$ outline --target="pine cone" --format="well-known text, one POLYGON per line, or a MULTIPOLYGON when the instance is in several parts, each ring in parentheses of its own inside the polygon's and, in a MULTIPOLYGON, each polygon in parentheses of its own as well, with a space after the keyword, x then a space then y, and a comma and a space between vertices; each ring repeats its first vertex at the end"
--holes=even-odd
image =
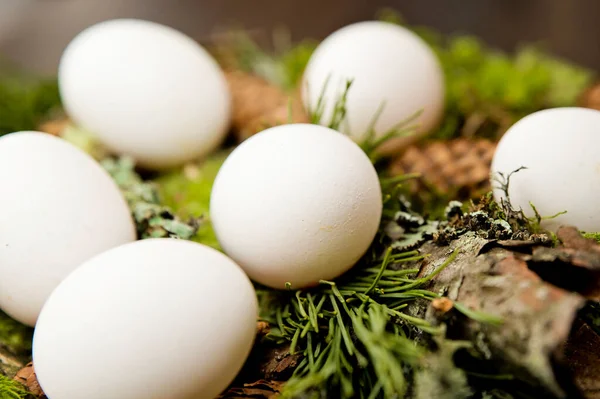
POLYGON ((226 75, 233 101, 232 123, 237 139, 241 141, 260 131, 272 126, 288 123, 290 109, 291 111, 291 120, 295 123, 307 122, 308 118, 299 99, 290 97, 282 90, 257 76, 239 71, 228 71, 226 75))
POLYGON ((447 141, 437 141, 427 142, 411 146, 398 158, 392 162, 390 171, 395 175, 410 173, 421 173, 421 179, 414 181, 411 189, 415 191, 428 187, 433 187, 443 194, 451 194, 464 199, 471 197, 489 189, 489 177, 491 161, 497 144, 485 139, 473 139, 460 138, 447 141))

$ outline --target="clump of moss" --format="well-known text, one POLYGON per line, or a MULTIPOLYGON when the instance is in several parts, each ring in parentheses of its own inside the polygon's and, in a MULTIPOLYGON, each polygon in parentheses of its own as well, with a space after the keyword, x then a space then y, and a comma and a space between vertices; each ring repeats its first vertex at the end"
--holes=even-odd
POLYGON ((26 399, 32 397, 24 387, 20 383, 0 374, 0 398, 5 399, 26 399))
POLYGON ((595 232, 587 233, 587 232, 582 234, 585 238, 597 240, 596 241, 599 243, 600 243, 600 232, 595 232))
POLYGON ((61 102, 58 87, 58 82, 54 79, 37 79, 25 78, 11 74, 3 74, 0 70, 0 136, 9 133, 26 130, 35 130, 44 119, 50 116, 53 111, 60 109, 61 102))
POLYGON ((174 210, 177 216, 182 219, 186 219, 203 215, 203 222, 199 227, 197 232, 191 239, 220 250, 219 245, 209 219, 209 210, 210 196, 214 180, 222 164, 231 151, 225 150, 210 156, 201 162, 189 164, 180 169, 168 173, 158 177, 155 181, 162 203, 166 206, 174 210))
POLYGON ((489 46, 473 35, 442 35, 434 29, 414 26, 406 23, 401 16, 390 10, 383 10, 380 14, 380 19, 405 26, 421 36, 431 47, 438 56, 446 78, 446 114, 439 128, 432 134, 432 138, 447 139, 463 135, 497 139, 515 122, 526 115, 542 109, 575 105, 579 97, 594 79, 594 73, 587 69, 570 63, 552 55, 539 46, 529 44, 521 46, 514 54, 505 53, 489 46))
POLYGON ((28 354, 31 349, 31 341, 34 330, 18 322, 11 318, 3 312, 0 311, 0 344, 14 354, 18 356, 28 354))

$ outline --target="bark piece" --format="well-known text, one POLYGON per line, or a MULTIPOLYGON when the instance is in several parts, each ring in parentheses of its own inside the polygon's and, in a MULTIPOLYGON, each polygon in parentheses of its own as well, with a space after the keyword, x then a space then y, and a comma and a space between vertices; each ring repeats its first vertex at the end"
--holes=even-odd
POLYGON ((282 380, 288 379, 298 365, 302 357, 300 354, 291 355, 289 352, 289 345, 279 346, 280 347, 268 348, 266 351, 264 361, 260 367, 261 374, 267 379, 282 380))
POLYGON ((240 388, 232 388, 230 389, 220 396, 220 398, 227 399, 244 399, 248 398, 263 399, 268 399, 277 397, 285 383, 279 381, 259 380, 255 382, 247 384, 240 388))
POLYGON ((561 246, 552 248, 538 247, 534 248, 532 255, 526 259, 530 267, 546 280, 556 285, 581 294, 590 299, 600 300, 600 247, 594 240, 583 238, 575 227, 565 226, 558 230, 557 237, 562 242, 561 246))
POLYGON ((11 352, 9 351, 0 343, 0 374, 7 375, 5 376, 13 377, 25 364, 22 359, 22 357, 16 356, 11 352))
MULTIPOLYGON (((485 357, 492 358, 504 368, 504 372, 511 373, 531 385, 540 387, 540 396, 564 397, 574 389, 567 383, 559 382, 560 377, 555 374, 554 363, 562 350, 578 311, 586 303, 584 298, 543 281, 538 275, 530 270, 521 256, 508 249, 497 247, 481 252, 489 241, 469 232, 451 243, 449 247, 442 247, 429 243, 421 247, 421 252, 431 254, 429 261, 423 263, 420 275, 425 276, 431 273, 445 261, 453 250, 461 251, 456 259, 432 280, 428 289, 440 293, 472 310, 500 317, 503 322, 499 325, 483 323, 462 317, 448 325, 448 336, 453 338, 470 339, 485 357)), ((434 307, 426 308, 421 306, 412 308, 414 314, 436 322, 438 315, 434 307)))
POLYGON ((32 395, 40 398, 38 399, 45 399, 47 398, 43 392, 38 382, 32 362, 29 362, 25 367, 18 371, 14 379, 22 383, 32 395))
POLYGON ((231 385, 219 398, 270 398, 281 390, 284 384, 291 376, 301 359, 301 354, 290 355, 289 351, 290 347, 289 343, 278 345, 271 341, 262 339, 270 332, 269 323, 260 320, 257 324, 257 335, 255 344, 242 369, 231 385))
POLYGON ((565 347, 565 357, 569 368, 573 373, 576 384, 583 393, 587 399, 600 399, 600 336, 595 332, 585 323, 577 321, 574 326, 573 331, 565 347))
MULTIPOLYGON (((475 233, 466 233, 444 247, 429 241, 420 248, 421 253, 430 255, 426 260, 406 267, 420 267, 420 278, 429 275, 448 259, 454 250, 460 251, 456 259, 432 279, 427 288, 445 297, 439 300, 415 302, 408 308, 412 316, 423 317, 434 323, 447 322, 447 338, 469 341, 483 359, 487 359, 494 370, 502 374, 512 375, 514 379, 510 384, 515 389, 533 392, 537 398, 582 398, 581 389, 589 396, 594 387, 595 370, 581 374, 583 368, 571 364, 573 347, 565 344, 571 335, 570 342, 578 337, 570 334, 579 311, 587 301, 580 294, 552 285, 528 267, 534 252, 544 248, 540 242, 512 240, 488 240, 475 233), (472 317, 465 317, 458 312, 459 305, 477 313, 472 317), (490 323, 487 314, 500 318, 501 323, 490 323)), ((264 349, 260 377, 269 380, 284 380, 295 367, 299 359, 289 355, 287 347, 264 349)), ((595 251, 598 246, 585 243, 574 236, 557 249, 562 251, 575 247, 595 251)), ((596 360, 590 359, 588 363, 592 364, 596 360)), ((242 382, 255 381, 248 378, 242 382)))
POLYGON ((578 250, 582 250, 594 252, 600 254, 600 247, 596 241, 588 238, 584 238, 575 227, 571 226, 563 226, 558 229, 557 234, 558 239, 561 241, 564 248, 569 248, 578 250))

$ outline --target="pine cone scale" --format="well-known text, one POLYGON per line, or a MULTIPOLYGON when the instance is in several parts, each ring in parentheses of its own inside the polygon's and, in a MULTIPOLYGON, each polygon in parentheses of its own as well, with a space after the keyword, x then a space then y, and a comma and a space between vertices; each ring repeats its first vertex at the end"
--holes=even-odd
POLYGON ((495 149, 497 143, 483 139, 473 139, 460 138, 447 141, 436 141, 421 143, 411 146, 393 162, 390 169, 393 174, 417 173, 422 176, 419 182, 413 182, 411 188, 414 192, 432 186, 442 193, 448 194, 453 193, 464 193, 468 195, 477 195, 484 189, 489 189, 489 176, 491 163, 495 149))

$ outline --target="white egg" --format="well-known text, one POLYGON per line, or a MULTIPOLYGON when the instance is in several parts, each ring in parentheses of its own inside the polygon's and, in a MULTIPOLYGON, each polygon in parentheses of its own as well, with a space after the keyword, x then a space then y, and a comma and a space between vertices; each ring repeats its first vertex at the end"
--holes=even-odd
POLYGON ((536 207, 541 216, 548 217, 566 211, 566 214, 545 221, 541 224, 548 229, 555 230, 561 225, 573 225, 583 230, 593 232, 600 231, 600 150, 600 111, 575 107, 543 110, 527 116, 516 123, 507 131, 500 141, 494 156, 492 166, 492 184, 495 188, 494 193, 498 201, 506 196, 495 179, 500 177, 499 173, 507 175, 523 166, 527 168, 510 176, 509 192, 510 204, 517 209, 523 209, 528 216, 535 216, 530 203, 536 207))
POLYGON ((169 27, 143 20, 117 19, 99 23, 84 30, 68 45, 60 61, 59 74, 59 88, 66 111, 75 122, 94 133, 111 150, 133 156, 139 164, 148 168, 168 168, 208 154, 222 142, 229 126, 231 101, 226 80, 217 63, 204 48, 187 36, 169 27))
POLYGON ((30 326, 34 325, 44 301, 62 279, 85 260, 103 251, 136 239, 136 230, 127 204, 118 188, 109 175, 91 157, 65 141, 47 134, 36 132, 19 132, 0 137, 0 179, 3 193, 0 197, 0 308, 17 320, 30 326))
POLYGON ((289 282, 293 289, 318 284, 319 280, 335 278, 353 266, 369 247, 377 231, 382 211, 381 189, 376 171, 366 154, 347 136, 322 126, 306 124, 293 124, 270 128, 250 138, 233 151, 219 170, 211 194, 210 215, 218 239, 223 249, 258 283, 283 290, 289 282))
POLYGON ((322 94, 324 109, 321 124, 327 124, 330 120, 336 101, 340 97, 347 80, 353 79, 346 103, 347 111, 346 121, 341 130, 358 140, 363 139, 379 109, 383 109, 374 127, 377 134, 382 135, 419 111, 424 111, 416 121, 421 132, 431 130, 438 122, 443 112, 445 91, 443 72, 435 55, 425 42, 414 33, 404 28, 390 23, 375 21, 367 21, 349 25, 333 33, 320 44, 310 58, 303 77, 303 99, 306 107, 312 110, 316 108, 322 94))
POLYGON ((222 253, 200 244, 176 239, 148 239, 114 248, 89 260, 67 277, 50 296, 42 311, 34 333, 33 346, 33 360, 38 380, 45 393, 52 399, 150 399, 212 399, 229 385, 241 368, 251 349, 255 337, 257 316, 257 299, 251 282, 239 267, 222 253))

